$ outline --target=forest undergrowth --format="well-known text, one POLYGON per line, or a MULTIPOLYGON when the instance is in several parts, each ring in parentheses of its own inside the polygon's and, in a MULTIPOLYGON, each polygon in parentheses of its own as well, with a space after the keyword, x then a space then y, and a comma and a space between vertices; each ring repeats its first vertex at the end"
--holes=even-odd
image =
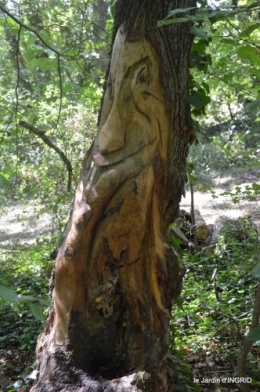
MULTIPOLYGON (((0 94, 1 98, 0 131, 0 313, 0 392, 28 392, 37 375, 34 365, 34 354, 37 338, 48 314, 49 294, 49 280, 54 266, 49 256, 54 249, 67 221, 80 168, 81 159, 94 140, 98 115, 108 61, 116 1, 55 1, 41 2, 30 0, 2 2, 0 6, 0 94), (64 152, 63 160, 57 151, 64 152)), ((222 219, 225 223, 214 251, 199 253, 176 249, 186 269, 181 296, 173 307, 170 328, 169 376, 174 378, 177 392, 205 391, 224 392, 239 391, 236 368, 238 353, 252 322, 252 315, 259 276, 252 274, 253 268, 259 265, 260 191, 259 167, 260 141, 259 131, 260 115, 259 2, 251 0, 219 2, 207 2, 203 0, 194 14, 182 14, 182 20, 194 24, 191 28, 194 38, 190 60, 190 93, 186 100, 190 103, 193 117, 200 130, 194 134, 196 145, 191 146, 189 157, 189 174, 195 193, 195 206, 206 220, 222 219)), ((256 340, 247 358, 247 370, 252 392, 260 391, 259 341, 256 340)), ((158 25, 174 23, 168 19, 158 25)), ((170 12, 174 19, 178 9, 170 12)), ((186 198, 185 209, 190 207, 186 198)))
MULTIPOLYGON (((243 167, 243 155, 249 152, 240 146, 237 164, 232 166, 228 156, 221 155, 224 149, 218 149, 216 141, 210 145, 202 144, 197 147, 208 154, 220 154, 218 160, 222 159, 222 166, 214 167, 215 160, 210 160, 201 153, 194 167, 195 198, 200 199, 201 191, 210 193, 211 201, 214 206, 216 187, 212 185, 225 169, 225 158, 227 173, 233 180, 231 188, 221 189, 232 205, 241 211, 240 218, 225 219, 225 224, 214 251, 196 254, 185 250, 177 249, 186 270, 181 296, 173 308, 170 329, 170 340, 171 354, 169 358, 169 373, 175 380, 177 391, 239 391, 236 380, 236 363, 239 350, 250 325, 258 278, 251 274, 252 268, 259 263, 259 235, 252 221, 250 213, 244 215, 243 202, 249 198, 253 206, 259 203, 259 188, 252 183, 246 188, 240 188, 246 178, 257 178, 257 167, 255 170, 255 157, 252 155, 252 166, 243 167), (200 170, 205 164, 209 165, 209 170, 200 170)), ((41 221, 41 214, 45 213, 44 218, 52 230, 42 226, 42 235, 37 234, 37 230, 27 225, 29 217, 28 202, 10 201, 2 209, 2 220, 11 209, 14 217, 5 223, 14 227, 22 221, 25 225, 20 238, 18 233, 8 238, 1 233, 2 238, 0 266, 1 283, 5 289, 4 297, 8 302, 1 300, 0 351, 0 392, 27 392, 37 375, 34 365, 34 353, 37 337, 43 327, 48 311, 49 294, 48 283, 54 265, 49 256, 57 242, 63 222, 57 223, 57 214, 46 214, 46 209, 34 200, 31 208, 36 220, 41 221), (18 216, 14 213, 19 206, 18 216), (29 233, 26 238, 26 229, 29 233)), ((260 384, 259 357, 259 342, 255 342, 248 358, 248 376, 251 381, 252 391, 258 391, 260 384)), ((203 205, 200 204, 200 211, 203 216, 203 205)), ((224 213, 223 209, 218 211, 219 216, 224 213)), ((195 157, 196 149, 190 155, 195 157)))

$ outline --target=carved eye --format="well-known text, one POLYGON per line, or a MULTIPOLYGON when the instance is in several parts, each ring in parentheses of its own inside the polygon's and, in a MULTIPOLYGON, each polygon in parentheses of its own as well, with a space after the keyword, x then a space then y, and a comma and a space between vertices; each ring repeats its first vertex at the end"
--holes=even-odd
POLYGON ((112 81, 110 80, 107 81, 107 86, 108 88, 112 86, 112 81))
POLYGON ((139 76, 139 81, 142 83, 146 82, 148 79, 148 75, 142 74, 139 76))

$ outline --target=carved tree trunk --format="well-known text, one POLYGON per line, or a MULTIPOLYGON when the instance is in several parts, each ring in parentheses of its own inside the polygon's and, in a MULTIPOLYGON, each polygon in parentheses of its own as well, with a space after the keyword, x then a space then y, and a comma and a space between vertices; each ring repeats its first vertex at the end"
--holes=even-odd
POLYGON ((186 99, 189 87, 189 56, 192 40, 188 25, 182 24, 170 25, 161 29, 156 28, 157 21, 165 17, 170 9, 195 6, 195 0, 118 0, 112 55, 99 121, 99 130, 95 141, 83 160, 81 179, 77 189, 72 213, 57 251, 53 297, 50 313, 45 329, 38 343, 37 354, 39 378, 32 392, 67 391, 79 392, 138 391, 166 392, 174 390, 166 376, 169 320, 173 300, 179 295, 184 270, 168 241, 167 226, 176 218, 186 176, 185 160, 192 137, 190 113, 186 99))

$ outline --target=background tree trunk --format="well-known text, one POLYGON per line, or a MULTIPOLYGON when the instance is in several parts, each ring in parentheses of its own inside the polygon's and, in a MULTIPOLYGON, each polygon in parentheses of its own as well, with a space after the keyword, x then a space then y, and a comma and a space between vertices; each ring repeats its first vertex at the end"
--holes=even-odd
POLYGON ((93 30, 94 37, 93 38, 94 42, 98 42, 103 44, 99 49, 98 54, 99 52, 99 58, 97 61, 99 67, 104 74, 106 73, 109 56, 109 45, 105 44, 108 40, 108 35, 106 32, 106 23, 108 16, 108 3, 104 0, 96 0, 93 4, 94 21, 93 30))
POLYGON ((171 9, 195 6, 195 0, 176 1, 118 0, 111 60, 99 121, 99 130, 95 141, 83 160, 81 177, 77 189, 72 213, 57 251, 52 305, 46 327, 38 342, 37 357, 39 376, 37 384, 32 388, 32 392, 63 391, 149 391, 164 392, 172 390, 166 376, 169 319, 172 301, 179 296, 184 269, 168 242, 167 226, 176 218, 186 176, 185 162, 192 136, 190 112, 186 99, 189 88, 189 73, 188 68, 192 37, 187 24, 177 24, 158 29, 156 25, 157 21, 164 18, 171 9))

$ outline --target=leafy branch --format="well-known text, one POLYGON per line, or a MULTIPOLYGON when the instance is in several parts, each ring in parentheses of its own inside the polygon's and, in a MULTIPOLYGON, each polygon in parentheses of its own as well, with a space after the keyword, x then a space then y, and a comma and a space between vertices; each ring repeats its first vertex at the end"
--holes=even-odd
POLYGON ((250 11, 257 11, 260 9, 259 2, 256 2, 244 7, 229 7, 226 10, 223 6, 221 10, 217 7, 211 8, 210 6, 205 8, 192 7, 190 8, 181 8, 170 11, 165 19, 158 21, 157 26, 159 27, 170 24, 175 23, 181 23, 190 21, 197 22, 202 22, 207 19, 213 24, 220 20, 227 19, 231 16, 235 16, 239 12, 243 13, 250 11))
POLYGON ((0 10, 7 15, 21 27, 19 28, 24 28, 24 29, 29 31, 36 35, 43 44, 49 49, 58 55, 60 55, 60 53, 54 48, 46 42, 38 32, 34 29, 25 24, 11 13, 4 7, 1 4, 0 6, 0 10))
POLYGON ((24 121, 19 121, 19 125, 26 129, 27 129, 42 139, 45 143, 46 144, 55 151, 56 151, 63 161, 67 169, 68 175, 68 181, 67 190, 70 191, 71 187, 72 170, 73 170, 70 160, 67 157, 62 150, 61 150, 52 142, 48 136, 46 136, 45 132, 28 123, 24 121))

